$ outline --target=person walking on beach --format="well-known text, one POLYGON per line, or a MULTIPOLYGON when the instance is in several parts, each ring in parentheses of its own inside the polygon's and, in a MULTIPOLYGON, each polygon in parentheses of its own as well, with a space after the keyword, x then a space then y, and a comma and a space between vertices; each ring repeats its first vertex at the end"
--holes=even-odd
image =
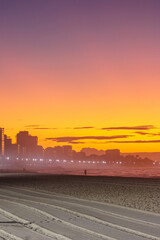
POLYGON ((87 170, 84 170, 84 175, 87 175, 87 170))

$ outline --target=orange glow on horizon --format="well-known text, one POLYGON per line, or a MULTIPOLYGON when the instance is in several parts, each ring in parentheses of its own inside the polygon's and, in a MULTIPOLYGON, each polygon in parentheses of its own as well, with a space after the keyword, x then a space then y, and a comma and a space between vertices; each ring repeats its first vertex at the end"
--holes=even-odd
POLYGON ((69 144, 76 150, 86 147, 106 150, 118 148, 123 152, 160 152, 160 143, 154 140, 160 140, 160 113, 159 109, 160 97, 159 91, 160 87, 160 55, 159 46, 160 38, 159 21, 160 15, 157 1, 154 3, 144 4, 125 1, 124 7, 119 1, 115 4, 110 1, 102 1, 101 4, 93 0, 92 5, 87 1, 77 1, 73 4, 60 4, 56 1, 49 1, 45 6, 41 3, 37 6, 36 1, 16 4, 14 6, 9 4, 2 6, 0 19, 2 37, 0 67, 1 98, 0 105, 1 112, 0 127, 5 127, 5 133, 15 141, 15 136, 19 131, 28 130, 30 134, 38 136, 40 145, 44 147, 69 144), (96 136, 113 136, 115 135, 129 135, 129 137, 109 140, 100 140, 90 139, 78 140, 73 143, 50 141, 45 138, 96 136), (143 130, 142 134, 132 130, 100 130, 106 127, 140 126, 153 125, 154 129, 143 130), (37 129, 25 127, 29 125, 38 125, 37 129), (75 129, 73 128, 92 126, 94 128, 75 129), (144 143, 139 141, 149 141, 144 143))

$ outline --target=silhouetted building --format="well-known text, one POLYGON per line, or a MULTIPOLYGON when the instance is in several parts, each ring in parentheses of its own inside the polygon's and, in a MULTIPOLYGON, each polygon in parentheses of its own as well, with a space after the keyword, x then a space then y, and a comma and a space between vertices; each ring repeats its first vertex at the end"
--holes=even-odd
POLYGON ((19 149, 19 153, 17 153, 21 156, 24 156, 31 157, 36 155, 37 148, 38 138, 37 136, 33 136, 29 135, 29 132, 27 131, 22 131, 17 134, 17 142, 19 149))
POLYGON ((16 144, 12 144, 11 149, 11 153, 10 153, 12 157, 17 157, 18 155, 18 145, 16 144))
POLYGON ((49 159, 49 158, 53 159, 51 158, 55 158, 55 152, 54 148, 50 147, 49 147, 45 149, 44 152, 44 157, 49 159))
POLYGON ((64 144, 63 149, 64 158, 71 158, 72 154, 72 146, 70 145, 65 145, 64 144))
POLYGON ((4 153, 4 128, 0 128, 0 155, 2 155, 3 157, 4 153))
POLYGON ((85 152, 77 152, 74 150, 73 149, 72 158, 75 160, 85 160, 86 159, 86 155, 85 152))
POLYGON ((12 147, 12 139, 7 137, 7 135, 4 135, 4 154, 10 156, 12 147))
POLYGON ((64 151, 62 146, 55 146, 54 149, 55 154, 55 158, 59 159, 63 159, 64 157, 64 151))
POLYGON ((98 150, 94 148, 88 148, 90 147, 86 148, 82 148, 81 151, 81 152, 85 152, 86 156, 89 156, 95 154, 93 155, 101 156, 105 154, 105 151, 101 150, 98 150))
POLYGON ((120 150, 118 149, 108 149, 110 150, 106 150, 106 154, 105 155, 106 159, 111 160, 116 160, 120 159, 120 150))
POLYGON ((36 150, 36 157, 41 158, 45 157, 44 156, 44 150, 42 146, 41 145, 37 145, 36 150))

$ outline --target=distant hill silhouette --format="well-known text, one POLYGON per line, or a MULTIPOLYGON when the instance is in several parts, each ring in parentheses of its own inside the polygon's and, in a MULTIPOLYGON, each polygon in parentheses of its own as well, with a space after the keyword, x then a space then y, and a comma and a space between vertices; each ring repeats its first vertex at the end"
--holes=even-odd
POLYGON ((133 156, 138 155, 142 158, 145 158, 146 157, 154 161, 159 161, 160 159, 160 152, 136 152, 132 153, 122 153, 120 154, 124 156, 129 155, 135 155, 133 156))
MULTIPOLYGON (((146 158, 146 157, 154 161, 159 161, 160 159, 160 152, 135 152, 131 153, 121 153, 122 156, 133 155, 133 156, 140 155, 138 156, 142 158, 146 158)), ((83 152, 87 155, 85 156, 95 155, 100 156, 105 154, 105 151, 103 150, 98 150, 94 148, 82 148, 81 152, 83 152)))
POLYGON ((83 152, 87 155, 85 156, 95 155, 100 156, 105 154, 105 151, 101 150, 98 150, 94 148, 83 148, 82 147, 81 152, 83 152))

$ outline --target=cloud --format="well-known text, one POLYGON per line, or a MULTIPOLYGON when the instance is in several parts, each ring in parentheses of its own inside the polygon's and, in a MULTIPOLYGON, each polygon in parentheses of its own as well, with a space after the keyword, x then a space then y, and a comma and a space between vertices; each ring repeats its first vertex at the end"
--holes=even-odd
POLYGON ((151 134, 149 133, 138 131, 135 132, 136 134, 145 135, 151 134))
POLYGON ((160 136, 160 133, 151 133, 148 135, 155 136, 160 136))
POLYGON ((32 129, 34 129, 38 130, 36 129, 41 130, 54 130, 58 128, 47 128, 43 127, 45 128, 41 127, 36 127, 32 129))
POLYGON ((123 138, 127 138, 132 136, 134 135, 116 135, 114 136, 87 136, 71 137, 64 137, 50 138, 46 138, 46 140, 48 140, 58 142, 69 142, 67 143, 74 142, 80 140, 89 140, 87 139, 102 140, 112 139, 123 138))
POLYGON ((160 133, 150 133, 138 131, 134 133, 136 133, 142 135, 156 136, 160 136, 160 133))
POLYGON ((91 126, 86 126, 84 127, 76 127, 72 129, 93 129, 95 127, 91 126))
POLYGON ((31 128, 40 127, 40 125, 27 125, 23 127, 27 128, 31 128))
POLYGON ((133 141, 109 141, 105 143, 160 143, 160 140, 137 140, 133 141))
POLYGON ((155 126, 151 125, 144 125, 140 126, 131 126, 127 127, 129 126, 117 127, 111 127, 101 128, 101 130, 146 130, 155 129, 155 126))
POLYGON ((42 127, 39 125, 28 125, 24 127, 27 128, 35 130, 49 130, 56 129, 58 128, 54 128, 42 127))

